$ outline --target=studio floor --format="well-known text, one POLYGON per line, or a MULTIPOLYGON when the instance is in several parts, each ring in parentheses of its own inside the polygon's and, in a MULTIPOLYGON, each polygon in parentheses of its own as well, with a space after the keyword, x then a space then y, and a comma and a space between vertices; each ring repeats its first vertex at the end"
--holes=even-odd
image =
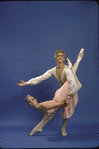
MULTIPOLYGON (((89 126, 91 127, 89 128, 85 127, 85 130, 83 125, 82 127, 82 130, 77 128, 79 128, 79 126, 73 128, 72 125, 70 129, 68 126, 68 135, 64 137, 62 135, 61 137, 60 131, 59 129, 53 126, 51 127, 46 125, 42 133, 36 133, 32 136, 29 136, 29 134, 32 129, 32 127, 28 126, 7 126, 1 125, 0 136, 0 147, 3 148, 88 148, 97 147, 99 144, 99 133, 94 131, 92 132, 91 133, 90 128, 94 126, 89 126)), ((96 129, 97 131, 98 126, 98 124, 94 127, 97 127, 96 129)))

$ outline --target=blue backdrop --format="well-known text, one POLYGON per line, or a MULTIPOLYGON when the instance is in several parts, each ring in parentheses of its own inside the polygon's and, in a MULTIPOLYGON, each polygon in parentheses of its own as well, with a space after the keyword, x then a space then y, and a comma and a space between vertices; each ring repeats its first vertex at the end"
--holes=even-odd
POLYGON ((97 146, 99 142, 98 139, 99 111, 99 104, 98 95, 99 89, 98 82, 99 84, 98 73, 98 4, 93 1, 7 1, 3 2, 0 2, 0 72, 0 125, 1 129, 0 136, 0 146, 8 148, 13 147, 23 148, 28 147, 55 147, 59 148, 68 147, 92 147, 97 146), (37 85, 33 86, 19 87, 15 85, 21 80, 27 81, 32 78, 38 76, 42 74, 49 69, 53 68, 56 64, 54 58, 54 54, 56 50, 61 50, 65 51, 66 55, 71 61, 74 65, 78 54, 81 48, 85 48, 85 53, 83 58, 78 68, 77 75, 83 86, 81 90, 78 92, 79 98, 79 102, 75 110, 74 114, 69 121, 67 126, 67 130, 68 136, 63 138, 60 134, 60 130, 62 125, 62 121, 61 114, 62 110, 60 109, 57 111, 54 117, 45 127, 44 131, 40 134, 35 134, 32 138, 28 135, 33 128, 38 124, 43 117, 43 113, 41 113, 32 107, 28 106, 25 100, 27 94, 33 95, 40 102, 47 100, 51 100, 53 97, 55 92, 59 87, 59 86, 54 78, 51 78, 37 85))

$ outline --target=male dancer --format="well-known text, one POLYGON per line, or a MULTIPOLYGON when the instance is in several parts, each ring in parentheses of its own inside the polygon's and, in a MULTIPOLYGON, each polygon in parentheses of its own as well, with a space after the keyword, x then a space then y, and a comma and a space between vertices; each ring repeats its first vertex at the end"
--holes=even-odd
MULTIPOLYGON (((67 134, 65 129, 68 121, 70 117, 71 117, 74 112, 74 110, 77 104, 78 100, 77 92, 82 86, 77 77, 76 74, 75 74, 78 67, 79 63, 80 62, 82 58, 84 53, 84 49, 81 49, 81 50, 77 58, 77 60, 73 67, 72 66, 71 61, 70 63, 69 59, 66 59, 66 55, 65 55, 64 51, 60 50, 56 51, 54 57, 57 64, 57 66, 47 71, 47 72, 40 76, 29 80, 30 81, 25 82, 20 80, 21 83, 16 85, 23 86, 25 86, 29 84, 32 85, 34 85, 40 83, 40 82, 49 78, 53 76, 55 77, 55 78, 58 82, 61 87, 63 84, 67 84, 66 85, 65 87, 67 88, 65 97, 66 98, 61 99, 61 95, 58 99, 57 102, 66 101, 63 99, 67 99, 65 100, 68 101, 68 106, 64 107, 63 110, 62 115, 63 121, 63 125, 61 129, 61 132, 62 136, 66 136, 67 134), (64 61, 66 60, 68 66, 64 65, 64 61), (70 67, 72 69, 72 73, 70 69, 70 67)), ((50 120, 51 120, 54 115, 54 114, 57 109, 57 108, 52 109, 52 107, 46 115, 45 113, 45 116, 39 124, 31 131, 30 136, 34 134, 36 132, 42 132, 42 129, 45 124, 50 120)), ((59 94, 58 90, 56 93, 58 93, 55 95, 59 95, 59 94)))

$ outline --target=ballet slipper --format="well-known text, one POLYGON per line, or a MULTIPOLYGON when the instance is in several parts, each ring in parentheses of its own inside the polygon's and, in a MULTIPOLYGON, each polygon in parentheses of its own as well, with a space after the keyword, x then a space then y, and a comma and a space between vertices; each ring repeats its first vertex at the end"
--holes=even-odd
POLYGON ((63 129, 61 129, 61 135, 63 136, 67 136, 67 134, 65 130, 63 129))
POLYGON ((67 126, 68 119, 63 119, 63 125, 61 129, 61 134, 62 136, 66 136, 67 134, 65 128, 66 130, 66 124, 67 126))
POLYGON ((83 57, 84 53, 84 49, 82 48, 79 53, 77 57, 77 61, 79 61, 80 62, 83 57))
POLYGON ((35 127, 30 133, 29 135, 31 136, 35 134, 36 133, 41 133, 43 131, 42 128, 38 127, 35 127))

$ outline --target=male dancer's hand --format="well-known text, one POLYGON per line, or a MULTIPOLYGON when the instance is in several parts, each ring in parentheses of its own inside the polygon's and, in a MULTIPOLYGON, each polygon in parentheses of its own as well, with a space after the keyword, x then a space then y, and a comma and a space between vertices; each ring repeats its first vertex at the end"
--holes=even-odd
POLYGON ((26 86, 27 84, 25 81, 19 80, 21 83, 19 84, 17 83, 18 86, 23 87, 21 86, 26 86))

